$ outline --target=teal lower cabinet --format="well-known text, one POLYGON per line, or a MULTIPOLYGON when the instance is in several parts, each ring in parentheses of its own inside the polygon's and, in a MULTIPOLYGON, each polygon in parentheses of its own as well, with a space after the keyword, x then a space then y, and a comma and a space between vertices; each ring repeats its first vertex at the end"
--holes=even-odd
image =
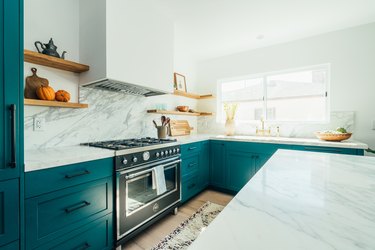
POLYGON ((219 188, 226 188, 226 166, 225 161, 226 153, 225 155, 226 150, 226 146, 225 142, 215 141, 211 141, 210 144, 210 185, 219 188))
POLYGON ((0 247, 1 250, 14 250, 19 249, 20 245, 19 247, 19 241, 15 241, 11 243, 10 243, 7 245, 0 247))
POLYGON ((112 241, 113 233, 113 228, 111 215, 107 215, 65 235, 65 236, 41 246, 35 249, 59 249, 63 250, 70 249, 112 249, 113 239, 112 241))
POLYGON ((308 146, 302 146, 296 145, 291 147, 294 150, 298 150, 316 152, 328 153, 339 154, 358 155, 364 155, 364 150, 362 149, 341 148, 328 147, 308 146))
POLYGON ((181 145, 181 161, 182 159, 181 168, 181 193, 182 195, 181 202, 185 202, 206 188, 209 184, 209 180, 210 146, 208 141, 200 142, 188 144, 181 145))
POLYGON ((8 245, 10 243, 19 239, 19 192, 19 179, 11 179, 13 180, 1 181, 0 184, 0 249, 4 249, 12 249, 9 247, 19 242, 8 245))
POLYGON ((113 245, 113 231, 112 227, 113 205, 113 179, 112 175, 113 167, 113 163, 112 159, 107 159, 83 163, 37 171, 27 172, 25 176, 25 183, 26 189, 30 187, 25 202, 25 227, 26 249, 112 249, 113 245), (45 180, 45 189, 43 190, 35 183, 42 181, 43 177, 45 180), (33 189, 29 186, 34 185, 33 189))

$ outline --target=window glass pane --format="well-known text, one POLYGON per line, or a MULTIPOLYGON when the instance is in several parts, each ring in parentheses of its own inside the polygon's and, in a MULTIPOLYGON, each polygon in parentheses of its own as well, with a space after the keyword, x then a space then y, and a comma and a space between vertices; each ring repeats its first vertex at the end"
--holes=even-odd
POLYGON ((327 80, 327 70, 323 69, 317 70, 308 70, 290 73, 274 75, 266 77, 267 83, 267 120, 290 121, 324 121, 326 118, 326 98, 325 96, 327 80))

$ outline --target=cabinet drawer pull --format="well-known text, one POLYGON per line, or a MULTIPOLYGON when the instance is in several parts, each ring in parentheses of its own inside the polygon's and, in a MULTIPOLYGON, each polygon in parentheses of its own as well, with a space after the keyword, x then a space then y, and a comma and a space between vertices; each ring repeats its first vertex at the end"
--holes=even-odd
POLYGON ((73 249, 79 250, 83 250, 87 249, 91 247, 89 244, 90 243, 85 242, 85 243, 73 249))
POLYGON ((191 147, 187 149, 191 151, 192 150, 194 150, 198 147, 191 147))
POLYGON ((191 189, 195 187, 196 185, 194 182, 192 185, 191 183, 188 187, 188 189, 191 189))
POLYGON ((196 166, 198 164, 196 163, 191 163, 187 166, 190 167, 188 168, 196 166))
POLYGON ((65 178, 70 179, 76 177, 82 176, 85 175, 90 174, 90 171, 86 170, 84 170, 84 171, 71 174, 67 174, 66 173, 65 178))
POLYGON ((72 212, 88 206, 92 204, 91 203, 86 201, 84 201, 80 203, 64 209, 66 213, 70 213, 72 212))
POLYGON ((11 160, 8 164, 9 167, 12 168, 16 168, 17 166, 16 156, 17 150, 17 133, 16 126, 17 128, 16 119, 16 106, 15 104, 11 104, 9 108, 10 112, 11 128, 11 160))

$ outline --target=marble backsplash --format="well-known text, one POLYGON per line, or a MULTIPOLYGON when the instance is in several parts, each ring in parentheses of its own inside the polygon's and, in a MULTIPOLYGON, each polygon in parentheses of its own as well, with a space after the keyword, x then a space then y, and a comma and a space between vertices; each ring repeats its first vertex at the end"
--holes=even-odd
MULTIPOLYGON (((196 108, 196 101, 177 96, 167 95, 152 97, 142 97, 113 92, 99 90, 88 88, 81 88, 79 93, 81 102, 90 104, 88 109, 72 109, 25 106, 25 150, 33 149, 77 145, 81 143, 96 141, 142 137, 157 137, 156 130, 153 125, 152 120, 160 121, 160 115, 151 114, 147 114, 146 109, 153 109, 158 105, 166 105, 167 109, 173 109, 178 105, 188 105, 192 108, 196 108), (34 131, 33 126, 34 117, 43 118, 45 122, 43 131, 34 131)), ((179 117, 169 116, 173 119, 184 119, 188 120, 191 126, 197 128, 197 117, 179 117)))
MULTIPOLYGON (((286 137, 315 138, 314 132, 335 129, 338 127, 343 127, 351 132, 354 131, 355 112, 351 111, 332 111, 330 115, 330 122, 326 124, 309 124, 291 123, 287 123, 279 124, 274 122, 270 123, 265 123, 265 127, 267 130, 270 126, 273 135, 276 135, 278 125, 280 129, 280 136, 286 137)), ((224 123, 218 123, 215 116, 210 117, 202 117, 198 119, 198 133, 221 134, 225 134, 224 123)), ((260 122, 257 123, 239 124, 236 125, 236 130, 235 134, 240 135, 256 135, 256 128, 261 126, 260 122)))

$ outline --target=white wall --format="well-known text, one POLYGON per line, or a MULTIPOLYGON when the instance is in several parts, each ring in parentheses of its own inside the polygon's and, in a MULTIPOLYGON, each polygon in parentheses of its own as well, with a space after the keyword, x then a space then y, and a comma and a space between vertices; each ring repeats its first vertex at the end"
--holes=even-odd
MULTIPOLYGON (((24 43, 25 49, 37 51, 34 45, 35 40, 44 43, 48 43, 50 38, 53 38, 55 44, 60 55, 64 50, 67 51, 66 60, 79 61, 79 1, 75 0, 25 0, 24 5, 24 43)), ((56 90, 63 89, 71 92, 72 101, 78 101, 78 90, 77 85, 79 82, 79 75, 76 74, 29 63, 25 63, 24 71, 26 77, 32 74, 30 68, 35 67, 38 69, 38 76, 49 79, 50 85, 56 90)), ((25 110, 32 109, 36 109, 29 107, 25 110)))
MULTIPOLYGON (((197 80, 199 91, 216 93, 216 84, 218 79, 234 77, 244 75, 281 70, 325 63, 331 63, 331 86, 330 90, 331 100, 331 111, 355 111, 355 124, 354 133, 355 139, 368 143, 371 147, 375 147, 375 131, 371 127, 371 123, 375 118, 375 73, 375 23, 370 24, 325 34, 305 39, 269 47, 254 50, 201 62, 197 65, 197 80)), ((216 100, 200 102, 198 109, 216 111, 216 100)), ((207 126, 219 127, 224 125, 212 123, 207 126)))

